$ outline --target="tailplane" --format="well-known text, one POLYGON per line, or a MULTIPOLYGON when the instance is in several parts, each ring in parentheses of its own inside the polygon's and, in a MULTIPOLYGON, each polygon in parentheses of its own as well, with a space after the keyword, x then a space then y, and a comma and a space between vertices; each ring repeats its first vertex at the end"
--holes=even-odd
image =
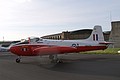
POLYGON ((104 41, 104 35, 103 37, 102 27, 98 25, 96 26, 94 26, 94 28, 90 36, 87 40, 90 41, 104 41))

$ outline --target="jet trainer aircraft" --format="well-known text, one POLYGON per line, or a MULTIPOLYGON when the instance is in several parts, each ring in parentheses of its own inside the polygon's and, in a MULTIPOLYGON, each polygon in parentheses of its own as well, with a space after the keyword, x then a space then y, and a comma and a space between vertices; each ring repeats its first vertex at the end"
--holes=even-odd
POLYGON ((18 57, 16 60, 17 63, 19 63, 21 59, 21 56, 36 56, 49 55, 49 59, 51 59, 53 61, 58 62, 60 61, 57 56, 58 54, 71 53, 76 53, 86 51, 99 50, 103 50, 107 48, 110 43, 111 45, 111 42, 108 42, 104 41, 104 38, 101 26, 95 26, 89 38, 81 40, 54 40, 46 39, 36 38, 35 41, 30 41, 29 39, 29 44, 25 44, 15 45, 10 48, 10 51, 15 54, 19 56, 18 57))

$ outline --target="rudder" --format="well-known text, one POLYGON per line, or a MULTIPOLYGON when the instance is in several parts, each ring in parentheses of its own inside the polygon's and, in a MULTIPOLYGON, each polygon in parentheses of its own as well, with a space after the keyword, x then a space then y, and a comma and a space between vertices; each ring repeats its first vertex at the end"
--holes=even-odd
POLYGON ((104 41, 104 35, 103 37, 102 27, 98 25, 97 25, 95 26, 94 26, 93 30, 90 36, 87 40, 92 41, 104 41))

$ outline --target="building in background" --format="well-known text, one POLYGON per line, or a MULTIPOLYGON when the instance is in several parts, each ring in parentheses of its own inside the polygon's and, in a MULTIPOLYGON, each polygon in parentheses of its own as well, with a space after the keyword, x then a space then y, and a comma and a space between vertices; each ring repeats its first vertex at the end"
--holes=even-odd
POLYGON ((49 35, 41 37, 41 38, 48 39, 62 40, 67 40, 80 39, 85 39, 89 37, 92 31, 92 29, 84 29, 82 30, 70 31, 71 32, 67 31, 64 31, 61 33, 49 35))
POLYGON ((109 41, 114 42, 114 47, 116 48, 120 48, 120 21, 115 21, 111 22, 112 29, 111 30, 109 41))
MULTIPOLYGON (((70 31, 65 31, 61 33, 49 35, 41 37, 41 38, 45 39, 49 39, 62 40, 70 40, 81 39, 85 39, 89 37, 91 35, 92 29, 81 29, 83 30, 78 30, 72 31, 68 32, 70 31)), ((105 40, 105 41, 109 41, 109 39, 110 31, 105 31, 107 32, 103 32, 105 40)))

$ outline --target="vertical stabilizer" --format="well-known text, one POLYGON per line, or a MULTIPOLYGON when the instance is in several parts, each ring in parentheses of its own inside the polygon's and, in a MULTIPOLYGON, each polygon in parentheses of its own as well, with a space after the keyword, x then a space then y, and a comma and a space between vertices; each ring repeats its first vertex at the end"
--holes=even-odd
POLYGON ((90 36, 87 40, 92 41, 104 41, 104 35, 103 37, 102 27, 98 25, 97 25, 95 26, 94 27, 94 28, 90 36))

